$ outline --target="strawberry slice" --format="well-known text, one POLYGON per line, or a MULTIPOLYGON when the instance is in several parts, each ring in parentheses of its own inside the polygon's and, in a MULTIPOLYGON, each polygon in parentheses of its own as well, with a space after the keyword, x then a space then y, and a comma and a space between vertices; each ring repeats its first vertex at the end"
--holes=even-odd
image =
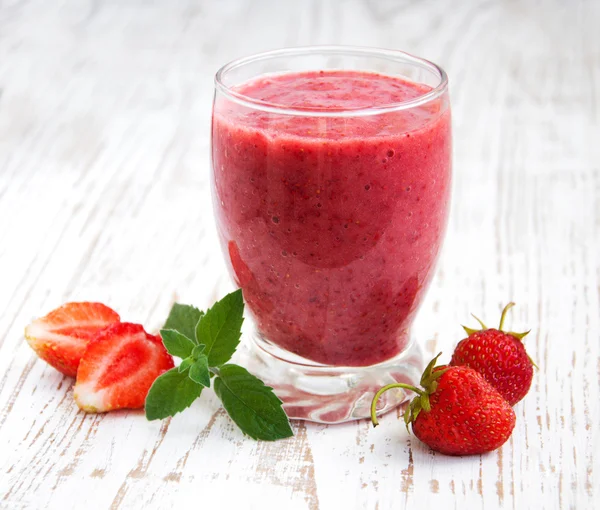
POLYGON ((64 374, 70 376, 75 377, 82 356, 89 341, 100 331, 110 325, 120 321, 119 315, 114 311, 101 303, 87 302, 72 302, 64 305, 54 310, 44 317, 34 320, 25 330, 25 338, 29 344, 39 357, 64 374))
POLYGON ((118 323, 110 326, 99 333, 88 345, 78 369, 74 395, 77 405, 86 412, 103 412, 123 408, 142 408, 147 394, 154 380, 164 372, 174 367, 173 359, 166 351, 160 337, 146 333, 141 325, 128 323, 118 323))

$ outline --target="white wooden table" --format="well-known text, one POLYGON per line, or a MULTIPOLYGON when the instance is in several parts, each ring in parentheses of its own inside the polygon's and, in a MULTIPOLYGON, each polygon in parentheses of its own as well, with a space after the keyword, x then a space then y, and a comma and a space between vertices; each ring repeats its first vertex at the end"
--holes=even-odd
POLYGON ((0 0, 0 509, 164 509, 183 502, 196 508, 318 509, 479 508, 591 509, 600 494, 599 377, 600 207, 600 1, 449 2, 388 0, 242 1, 86 1, 0 0), (260 50, 318 43, 342 43, 400 48, 439 62, 450 74, 455 136, 455 177, 453 210, 439 271, 416 323, 415 332, 430 353, 441 349, 448 358, 470 311, 495 321, 501 305, 512 299, 519 303, 511 318, 514 328, 533 327, 526 346, 540 367, 529 396, 516 407, 517 425, 511 440, 499 451, 481 457, 451 458, 436 455, 408 434, 394 412, 375 430, 365 421, 336 426, 294 423, 295 439, 263 444, 242 437, 210 395, 173 420, 149 423, 139 411, 86 416, 73 405, 71 381, 37 359, 22 339, 27 322, 68 300, 101 300, 117 309, 126 320, 143 322, 150 330, 161 325, 174 299, 205 307, 228 288, 212 220, 208 181, 209 126, 213 73, 224 61, 260 50))

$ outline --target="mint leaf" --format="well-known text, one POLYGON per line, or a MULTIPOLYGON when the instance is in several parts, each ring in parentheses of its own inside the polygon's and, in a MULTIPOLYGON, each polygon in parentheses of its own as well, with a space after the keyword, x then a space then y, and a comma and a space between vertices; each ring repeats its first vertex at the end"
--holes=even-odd
POLYGON ((204 312, 190 305, 184 305, 175 303, 172 307, 166 322, 163 327, 163 329, 169 330, 175 330, 179 332, 196 343, 195 333, 196 327, 204 312))
POLYGON ((206 387, 210 387, 210 375, 207 356, 202 355, 191 365, 188 375, 190 379, 206 387))
POLYGON ((178 367, 178 372, 181 373, 185 372, 188 369, 193 365, 195 361, 193 357, 191 356, 182 360, 182 361, 178 367))
POLYGON ((147 395, 145 403, 145 413, 148 420, 162 419, 177 414, 190 406, 196 398, 200 396, 203 386, 190 379, 186 373, 180 373, 177 368, 173 368, 160 376, 155 380, 147 395))
POLYGON ((198 344, 200 345, 196 345, 192 351, 192 354, 191 354, 194 359, 198 359, 203 353, 207 347, 203 344, 198 344))
POLYGON ((198 343, 206 345, 206 353, 209 365, 213 367, 219 366, 227 362, 236 350, 240 340, 244 306, 242 291, 238 289, 214 304, 201 319, 196 328, 196 338, 198 343))
POLYGON ((195 342, 180 332, 172 329, 161 329, 160 334, 164 345, 168 352, 173 356, 184 358, 188 357, 196 346, 195 342))
POLYGON ((287 416, 282 407, 282 403, 270 387, 241 367, 233 364, 228 364, 219 368, 219 375, 214 382, 214 390, 231 418, 240 428, 244 433, 253 438, 271 441, 294 436, 287 416))

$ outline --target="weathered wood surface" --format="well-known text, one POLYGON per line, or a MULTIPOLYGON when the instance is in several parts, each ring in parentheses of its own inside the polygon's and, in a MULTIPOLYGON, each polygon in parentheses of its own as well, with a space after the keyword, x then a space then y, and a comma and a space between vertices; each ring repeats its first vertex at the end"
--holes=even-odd
POLYGON ((600 208, 600 1, 513 1, 450 2, 385 0, 312 1, 82 1, 2 0, 0 8, 0 508, 170 508, 178 503, 244 508, 328 509, 349 508, 482 508, 591 509, 600 494, 599 378, 600 208), (397 47, 429 58, 443 65, 450 75, 455 127, 455 179, 452 217, 439 271, 414 330, 429 352, 451 350, 470 311, 492 318, 510 298, 518 303, 511 320, 515 328, 533 327, 526 346, 540 367, 530 396, 515 408, 519 420, 512 438, 500 451, 485 456, 455 459, 436 455, 409 436, 392 412, 375 431, 366 421, 337 426, 295 423, 296 438, 271 445, 244 439, 210 396, 184 414, 162 423, 148 423, 138 411, 95 416, 79 413, 72 400, 72 382, 36 359, 23 340, 22 329, 30 319, 68 300, 89 299, 107 301, 127 319, 158 327, 175 298, 205 306, 228 284, 215 240, 208 186, 208 134, 213 72, 226 60, 260 50, 319 42, 397 47))

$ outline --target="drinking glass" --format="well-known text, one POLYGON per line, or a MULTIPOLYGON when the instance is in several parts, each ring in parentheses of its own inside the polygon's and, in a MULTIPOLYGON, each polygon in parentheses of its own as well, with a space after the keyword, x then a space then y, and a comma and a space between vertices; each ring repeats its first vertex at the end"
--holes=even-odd
MULTIPOLYGON (((379 387, 394 382, 418 383, 423 363, 418 340, 410 337, 410 327, 434 272, 447 223, 451 183, 451 126, 447 76, 439 66, 401 51, 352 47, 325 46, 277 50, 239 59, 222 67, 216 75, 212 123, 212 190, 217 229, 231 276, 242 290, 252 325, 241 354, 246 367, 275 389, 290 417, 332 423, 367 417, 372 396, 379 387)), ((405 390, 388 391, 379 402, 379 413, 387 412, 407 398, 405 390)))

